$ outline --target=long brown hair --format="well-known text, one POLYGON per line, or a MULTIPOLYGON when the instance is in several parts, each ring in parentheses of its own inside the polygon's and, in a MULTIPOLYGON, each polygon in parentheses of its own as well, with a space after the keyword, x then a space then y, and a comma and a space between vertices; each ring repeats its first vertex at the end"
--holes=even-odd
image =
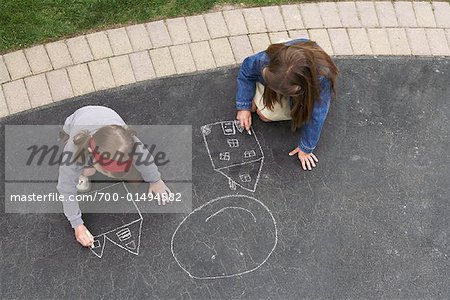
POLYGON ((266 51, 270 60, 263 75, 266 82, 263 98, 264 105, 269 109, 273 109, 275 103, 281 103, 282 96, 292 96, 294 101, 293 107, 291 111, 292 125, 292 130, 296 130, 304 123, 310 120, 312 115, 314 105, 314 101, 320 101, 320 87, 319 76, 324 76, 330 80, 334 97, 336 97, 336 83, 339 70, 328 54, 323 51, 314 41, 307 41, 291 45, 277 44, 273 44, 268 47, 266 51))
MULTIPOLYGON (((73 141, 77 149, 77 150, 74 156, 77 161, 85 161, 90 154, 89 150, 90 144, 89 142, 91 137, 93 138, 97 153, 109 153, 113 156, 120 153, 118 161, 126 161, 133 158, 132 153, 135 142, 133 137, 135 136, 136 132, 130 127, 124 127, 117 125, 108 125, 100 128, 91 136, 88 131, 82 131, 73 137, 73 141)), ((142 177, 133 164, 132 164, 128 171, 129 172, 106 172, 108 176, 128 181, 134 182, 143 181, 142 177)))

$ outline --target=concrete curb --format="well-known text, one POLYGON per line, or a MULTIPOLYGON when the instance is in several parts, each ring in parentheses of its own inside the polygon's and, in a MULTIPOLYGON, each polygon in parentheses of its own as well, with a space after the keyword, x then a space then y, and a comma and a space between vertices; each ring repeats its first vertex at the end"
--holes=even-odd
POLYGON ((333 56, 391 55, 412 56, 450 56, 450 6, 448 2, 392 2, 351 1, 298 4, 227 10, 195 16, 183 17, 135 25, 93 33, 0 55, 0 117, 43 106, 76 96, 146 80, 179 74, 184 74, 238 64, 247 56, 265 49, 269 44, 283 40, 304 37, 314 40, 326 51, 333 56))

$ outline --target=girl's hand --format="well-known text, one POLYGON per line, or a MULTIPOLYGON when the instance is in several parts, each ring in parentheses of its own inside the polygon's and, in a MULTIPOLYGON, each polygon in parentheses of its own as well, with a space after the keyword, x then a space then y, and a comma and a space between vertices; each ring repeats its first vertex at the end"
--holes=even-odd
POLYGON ((75 233, 76 240, 83 246, 85 247, 89 247, 93 245, 94 241, 94 239, 92 235, 88 230, 83 224, 81 224, 74 229, 75 233))
POLYGON ((152 183, 149 184, 149 193, 154 193, 152 194, 158 195, 158 205, 165 205, 167 201, 166 201, 168 198, 168 194, 172 193, 171 192, 170 190, 163 181, 164 180, 159 180, 159 181, 152 183))
POLYGON ((247 131, 249 131, 251 126, 251 112, 246 110, 241 110, 239 111, 238 112, 236 118, 240 123, 241 127, 242 127, 247 131))
POLYGON ((292 156, 296 154, 297 154, 298 158, 300 161, 303 169, 306 170, 311 170, 317 165, 314 163, 318 162, 318 160, 316 156, 312 153, 306 154, 308 153, 305 153, 297 147, 297 148, 290 152, 289 155, 292 156))

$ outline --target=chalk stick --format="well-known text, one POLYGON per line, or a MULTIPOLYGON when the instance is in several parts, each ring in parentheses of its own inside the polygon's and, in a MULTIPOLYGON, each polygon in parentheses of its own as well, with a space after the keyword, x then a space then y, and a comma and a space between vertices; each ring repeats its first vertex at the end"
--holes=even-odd
MULTIPOLYGON (((87 237, 93 240, 94 240, 94 237, 89 233, 91 232, 87 231, 86 232, 87 237)), ((90 247, 93 248, 94 248, 94 243, 92 243, 90 247)))

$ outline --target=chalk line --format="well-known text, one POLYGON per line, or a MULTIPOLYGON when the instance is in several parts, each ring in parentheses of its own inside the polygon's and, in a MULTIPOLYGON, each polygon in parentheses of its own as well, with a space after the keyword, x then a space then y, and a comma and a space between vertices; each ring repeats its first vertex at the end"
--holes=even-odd
POLYGON ((249 210, 241 207, 231 206, 229 206, 221 209, 213 214, 212 214, 204 220, 206 221, 204 222, 208 222, 209 219, 215 216, 228 209, 238 209, 243 210, 251 214, 254 220, 254 222, 258 222, 256 220, 256 218, 253 213, 249 210))
MULTIPOLYGON (((107 240, 108 240, 117 246, 133 254, 138 255, 140 247, 140 242, 142 230, 143 217, 142 214, 134 200, 131 198, 130 200, 136 209, 139 216, 139 218, 130 222, 117 227, 111 230, 102 233, 93 237, 98 239, 103 236, 102 248, 100 254, 98 254, 92 249, 90 249, 92 253, 94 253, 97 257, 101 258, 103 255, 103 251, 107 240), (140 221, 138 234, 137 238, 137 242, 134 243, 134 251, 120 244, 108 237, 108 234, 127 228, 132 225, 140 221)), ((113 184, 91 192, 89 193, 96 193, 103 190, 110 188, 114 186, 122 184, 122 185, 128 195, 130 193, 124 182, 119 182, 113 184)), ((126 239, 131 238, 131 233, 130 232, 130 236, 126 239)), ((128 242, 126 245, 130 244, 132 242, 128 242)))
POLYGON ((257 199, 253 197, 244 195, 229 195, 216 198, 202 205, 194 210, 185 217, 180 223, 177 227, 172 236, 171 241, 171 253, 179 267, 185 272, 193 279, 212 279, 229 278, 247 274, 256 270, 260 268, 269 259, 271 255, 274 251, 277 245, 278 241, 278 233, 277 224, 275 219, 273 215, 267 206, 263 203, 257 199), (244 271, 233 274, 228 275, 199 277, 194 275, 184 267, 178 259, 174 251, 174 239, 179 229, 190 216, 208 205, 227 198, 246 198, 256 202, 262 206, 269 214, 272 220, 274 227, 274 243, 272 248, 269 252, 265 259, 255 267, 249 270, 244 271))

